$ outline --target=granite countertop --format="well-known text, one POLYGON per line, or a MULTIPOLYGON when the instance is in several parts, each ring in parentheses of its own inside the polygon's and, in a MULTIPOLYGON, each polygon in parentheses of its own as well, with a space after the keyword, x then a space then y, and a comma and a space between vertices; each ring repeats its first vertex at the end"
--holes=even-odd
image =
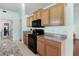
POLYGON ((59 42, 63 42, 67 37, 67 35, 58 34, 52 33, 53 34, 49 33, 45 33, 45 35, 40 35, 40 37, 43 37, 48 40, 53 40, 59 42))
POLYGON ((27 33, 29 34, 32 34, 31 31, 22 31, 27 33))
MULTIPOLYGON (((43 35, 38 35, 38 37, 44 37, 45 39, 52 40, 60 42, 63 42, 66 38, 67 40, 67 35, 63 34, 50 33, 46 33, 43 35)), ((28 31, 24 31, 29 33, 31 32, 28 31)))

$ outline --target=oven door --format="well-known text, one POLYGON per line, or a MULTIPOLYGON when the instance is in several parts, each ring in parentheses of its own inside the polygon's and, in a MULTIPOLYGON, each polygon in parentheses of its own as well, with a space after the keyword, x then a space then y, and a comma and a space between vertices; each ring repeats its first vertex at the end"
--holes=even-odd
POLYGON ((36 35, 30 34, 28 36, 28 47, 31 51, 32 49, 32 53, 33 51, 36 55, 37 51, 37 40, 36 35))

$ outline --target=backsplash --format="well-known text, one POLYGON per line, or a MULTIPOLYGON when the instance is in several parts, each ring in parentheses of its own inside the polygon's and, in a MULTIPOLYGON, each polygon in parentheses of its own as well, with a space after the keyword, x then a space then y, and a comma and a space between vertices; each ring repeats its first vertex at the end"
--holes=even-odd
POLYGON ((45 36, 51 37, 59 39, 66 39, 67 37, 67 35, 60 34, 52 33, 53 34, 49 33, 45 33, 45 36))
POLYGON ((49 33, 53 34, 51 33, 60 34, 67 34, 66 27, 64 26, 57 26, 55 27, 47 27, 41 28, 37 28, 28 27, 27 31, 30 31, 31 28, 34 29, 42 29, 46 32, 44 33, 49 33))
POLYGON ((45 27, 45 29, 44 29, 46 33, 52 33, 63 34, 67 34, 66 27, 64 26, 58 26, 54 27, 45 27))

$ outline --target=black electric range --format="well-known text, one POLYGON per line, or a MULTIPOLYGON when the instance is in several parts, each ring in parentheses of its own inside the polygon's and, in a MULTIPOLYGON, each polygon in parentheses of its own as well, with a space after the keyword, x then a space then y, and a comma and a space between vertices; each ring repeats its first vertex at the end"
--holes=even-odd
POLYGON ((44 30, 40 29, 34 29, 32 34, 28 34, 28 48, 33 52, 36 54, 37 52, 37 36, 40 35, 44 35, 44 30))

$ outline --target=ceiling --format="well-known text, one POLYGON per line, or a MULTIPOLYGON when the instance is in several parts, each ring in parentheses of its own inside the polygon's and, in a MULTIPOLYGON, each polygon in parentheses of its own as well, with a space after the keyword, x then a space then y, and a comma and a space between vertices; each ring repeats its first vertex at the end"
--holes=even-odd
POLYGON ((26 14, 28 15, 33 14, 31 13, 38 9, 43 8, 51 4, 52 3, 27 3, 25 4, 26 8, 26 14))
POLYGON ((21 6, 21 4, 19 3, 0 3, 0 8, 7 10, 10 10, 16 12, 20 12, 21 6))
MULTIPOLYGON (((25 11, 27 15, 31 15, 33 11, 37 10, 38 9, 43 8, 51 4, 52 3, 25 3, 25 7, 26 11, 25 11)), ((12 10, 10 11, 18 12, 19 13, 21 9, 21 3, 0 3, 0 8, 7 10, 12 10)))

